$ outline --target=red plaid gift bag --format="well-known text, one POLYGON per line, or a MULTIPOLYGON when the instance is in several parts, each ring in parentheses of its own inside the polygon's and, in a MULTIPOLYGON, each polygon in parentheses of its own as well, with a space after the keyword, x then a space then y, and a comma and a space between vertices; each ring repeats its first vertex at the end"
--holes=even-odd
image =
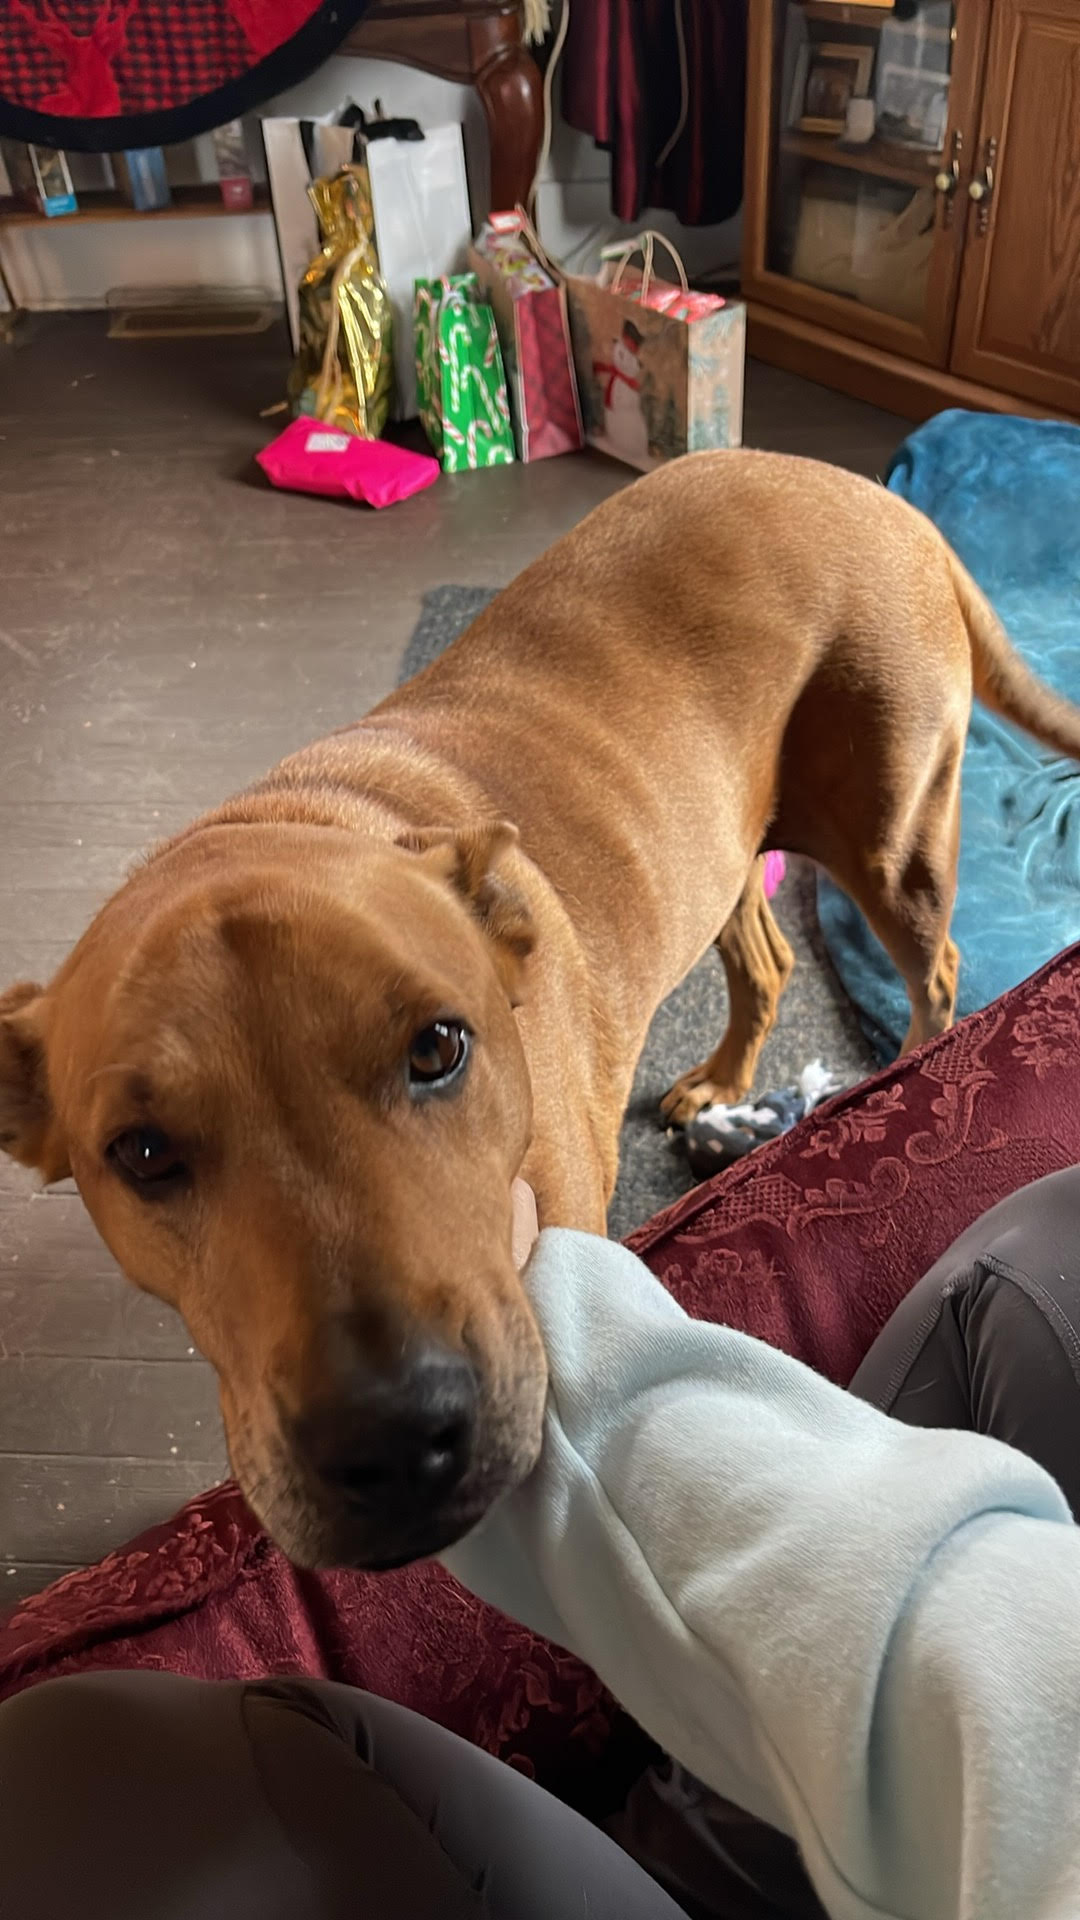
POLYGON ((583 431, 568 328, 565 291, 541 257, 531 229, 522 211, 492 214, 470 250, 469 262, 494 313, 507 377, 517 450, 523 462, 579 449, 583 444, 583 431))

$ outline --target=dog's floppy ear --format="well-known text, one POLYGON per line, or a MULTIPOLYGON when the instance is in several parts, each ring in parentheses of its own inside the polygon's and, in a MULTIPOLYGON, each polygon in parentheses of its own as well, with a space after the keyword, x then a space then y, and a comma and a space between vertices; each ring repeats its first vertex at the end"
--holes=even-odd
POLYGON ((518 828, 504 820, 484 820, 459 828, 429 828, 410 831, 398 843, 421 856, 430 872, 450 883, 467 902, 495 947, 497 964, 511 999, 516 1002, 524 964, 535 943, 535 925, 526 899, 501 868, 506 853, 518 843, 518 828))
POLYGON ((20 982, 0 996, 0 1150, 24 1164, 38 1168, 48 1182, 61 1178, 68 1172, 66 1153, 56 1140, 46 1074, 43 1031, 44 991, 34 983, 20 982))

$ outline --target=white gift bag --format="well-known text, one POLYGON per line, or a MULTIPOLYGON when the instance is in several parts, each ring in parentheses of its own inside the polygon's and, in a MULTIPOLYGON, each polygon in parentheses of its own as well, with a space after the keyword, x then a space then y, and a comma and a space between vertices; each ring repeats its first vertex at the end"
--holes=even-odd
POLYGON ((380 270, 389 291, 394 317, 394 360, 398 418, 409 419, 417 413, 415 365, 411 350, 415 280, 439 278, 462 272, 471 238, 471 224, 461 127, 454 124, 426 129, 423 141, 406 141, 383 137, 368 140, 366 155, 370 178, 380 270))

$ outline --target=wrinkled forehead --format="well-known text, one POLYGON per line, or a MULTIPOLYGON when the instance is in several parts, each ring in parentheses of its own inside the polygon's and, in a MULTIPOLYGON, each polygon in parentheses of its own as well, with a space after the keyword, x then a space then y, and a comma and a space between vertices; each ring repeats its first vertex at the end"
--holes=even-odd
POLYGON ((98 1081, 126 1074, 132 1086, 166 1084, 176 1097, 193 1096, 212 1082, 232 1083, 236 1092, 256 1059, 268 1064, 371 1054, 404 1044, 417 1026, 451 1010, 466 1017, 475 1012, 482 974, 479 937, 450 897, 424 880, 414 883, 406 867, 388 877, 377 870, 345 889, 274 874, 164 895, 159 887, 137 917, 121 896, 112 926, 108 908, 58 986, 54 1054, 69 1096, 82 1098, 98 1081))

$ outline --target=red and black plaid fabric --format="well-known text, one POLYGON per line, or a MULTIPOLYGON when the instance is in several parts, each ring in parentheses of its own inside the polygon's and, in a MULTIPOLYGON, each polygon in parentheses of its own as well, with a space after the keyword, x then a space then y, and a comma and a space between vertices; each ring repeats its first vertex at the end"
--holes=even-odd
POLYGON ((219 125, 296 83, 334 51, 367 6, 365 0, 103 0, 0 0, 0 135, 73 150, 96 151, 174 142, 219 125))

